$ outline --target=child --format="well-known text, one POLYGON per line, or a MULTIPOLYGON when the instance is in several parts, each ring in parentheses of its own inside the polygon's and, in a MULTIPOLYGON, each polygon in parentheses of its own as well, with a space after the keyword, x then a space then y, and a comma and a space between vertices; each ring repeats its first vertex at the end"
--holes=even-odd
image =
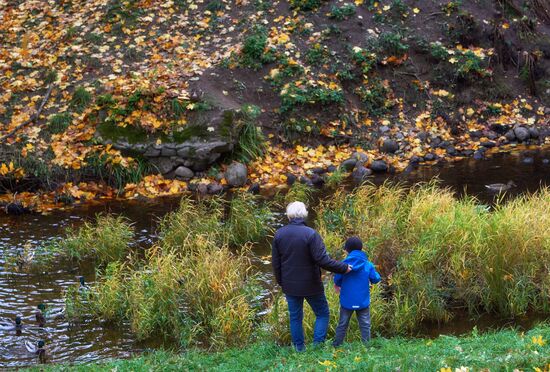
POLYGON ((379 274, 372 263, 368 261, 367 255, 362 250, 362 241, 357 237, 350 237, 345 244, 345 249, 348 255, 343 262, 346 263, 352 267, 352 271, 347 274, 338 274, 334 276, 335 289, 340 295, 340 317, 333 343, 333 346, 337 347, 341 345, 344 340, 351 317, 354 311, 356 312, 362 339, 366 344, 370 339, 370 284, 377 284, 381 279, 379 274))

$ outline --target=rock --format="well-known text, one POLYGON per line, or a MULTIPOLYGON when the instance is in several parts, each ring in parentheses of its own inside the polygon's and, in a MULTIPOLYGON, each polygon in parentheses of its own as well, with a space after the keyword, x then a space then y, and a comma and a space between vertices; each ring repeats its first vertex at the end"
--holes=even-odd
POLYGON ((496 140, 494 139, 498 138, 498 134, 495 132, 491 130, 485 130, 484 132, 483 130, 483 135, 489 139, 492 140, 496 140))
POLYGON ((258 183, 254 183, 248 188, 248 192, 255 195, 260 193, 260 184, 258 183))
POLYGON ((529 134, 531 138, 539 138, 540 134, 538 129, 534 127, 530 127, 529 130, 529 134))
POLYGON ((225 173, 225 177, 229 186, 236 187, 240 187, 245 185, 247 181, 247 168, 243 163, 233 162, 227 169, 225 173))
POLYGON ((337 169, 337 167, 333 165, 329 165, 331 166, 328 166, 326 170, 327 170, 328 173, 332 173, 336 171, 337 169))
POLYGON ((514 141, 516 138, 516 136, 513 130, 510 130, 506 132, 504 136, 509 141, 514 141))
POLYGON ((438 147, 439 145, 442 141, 439 137, 432 137, 430 144, 431 147, 434 148, 438 147))
POLYGON ((315 174, 320 174, 318 175, 325 173, 326 171, 326 170, 320 167, 315 167, 311 169, 311 172, 315 174))
POLYGON ((395 133, 395 138, 398 140, 403 140, 405 137, 403 133, 399 132, 396 135, 395 133))
POLYGON ((532 157, 526 157, 522 159, 522 163, 526 165, 529 165, 534 164, 534 158, 532 157))
POLYGON ((176 151, 174 148, 164 147, 161 150, 161 156, 166 157, 176 156, 177 152, 176 151))
POLYGON ((170 172, 176 168, 176 165, 173 160, 169 159, 170 158, 158 157, 160 158, 155 158, 153 164, 155 164, 159 172, 164 175, 170 172))
MULTIPOLYGON (((368 155, 362 152, 357 151, 352 154, 351 159, 353 159, 357 160, 357 163, 362 164, 366 163, 368 160, 368 155)), ((357 164, 356 165, 357 167, 357 164)))
POLYGON ((358 165, 360 166, 356 166, 351 175, 352 178, 354 182, 359 183, 363 182, 364 181, 372 174, 372 170, 362 165, 358 165))
POLYGON ((427 161, 433 161, 437 158, 435 154, 429 153, 425 155, 424 158, 427 161))
POLYGON ((454 146, 451 145, 446 148, 446 150, 447 154, 451 156, 455 156, 457 153, 457 151, 454 146))
POLYGON ((287 185, 291 186, 296 182, 297 178, 294 174, 288 173, 286 175, 287 179, 286 181, 287 185))
POLYGON ((410 164, 417 164, 425 160, 423 158, 416 155, 413 155, 410 159, 410 161, 409 159, 410 164))
POLYGON ((473 155, 473 158, 476 160, 481 160, 485 157, 484 156, 483 152, 477 151, 475 151, 473 155))
POLYGON ((211 182, 213 183, 208 184, 207 189, 208 193, 211 194, 218 194, 222 192, 223 190, 223 186, 216 182, 211 182))
POLYGON ((485 142, 481 142, 480 145, 486 148, 491 148, 496 146, 496 143, 492 141, 483 141, 485 142))
POLYGON ((550 164, 550 159, 548 159, 544 158, 543 160, 542 158, 542 164, 546 165, 550 164))
POLYGON ((161 150, 153 148, 154 147, 148 147, 143 155, 145 157, 150 158, 154 158, 160 156, 161 152, 161 150))
POLYGON ((309 178, 305 176, 301 176, 299 180, 300 182, 301 183, 311 187, 314 186, 313 183, 310 178, 309 178))
POLYGON ((313 185, 314 185, 318 187, 322 187, 323 186, 325 182, 324 178, 317 174, 313 174, 310 179, 313 185))
POLYGON ((178 147, 176 151, 177 151, 177 156, 185 158, 189 157, 191 153, 191 147, 187 145, 183 145, 182 147, 178 147))
POLYGON ((385 139, 387 140, 384 140, 380 148, 380 151, 384 153, 390 153, 392 154, 399 150, 399 145, 395 140, 389 139, 385 139))
POLYGON ((355 166, 357 162, 357 160, 352 158, 349 158, 341 163, 340 167, 346 171, 351 171, 355 166))
POLYGON ((517 139, 522 142, 527 140, 530 137, 529 130, 524 127, 518 127, 514 129, 514 133, 517 139))
POLYGON ((208 187, 205 183, 201 183, 197 185, 196 190, 199 194, 204 195, 208 193, 208 187))
POLYGON ((478 138, 482 136, 483 134, 483 132, 479 130, 471 130, 473 131, 469 131, 469 134, 471 138, 478 138))
POLYGON ((418 133, 417 137, 423 142, 425 142, 428 137, 428 133, 423 131, 423 132, 418 133))
POLYGON ((385 133, 391 130, 390 129, 388 126, 384 125, 380 127, 379 130, 381 133, 385 133))
POLYGON ((462 155, 466 157, 472 156, 474 153, 474 151, 470 149, 467 149, 462 151, 462 155))
POLYGON ((175 177, 186 181, 191 179, 194 175, 194 172, 190 169, 184 166, 180 166, 176 168, 175 173, 175 177))
POLYGON ((373 161, 370 167, 373 172, 385 172, 388 170, 388 166, 385 160, 376 160, 374 161, 373 161))

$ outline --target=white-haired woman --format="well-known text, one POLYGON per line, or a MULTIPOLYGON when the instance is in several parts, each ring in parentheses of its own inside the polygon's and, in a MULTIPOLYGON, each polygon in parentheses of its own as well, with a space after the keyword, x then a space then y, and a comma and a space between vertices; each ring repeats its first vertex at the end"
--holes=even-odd
POLYGON ((347 273, 351 269, 347 264, 331 259, 328 255, 322 239, 316 231, 305 224, 308 213, 305 205, 301 202, 292 202, 287 206, 286 213, 290 223, 276 231, 272 246, 272 263, 275 277, 287 299, 289 311, 291 338, 296 351, 305 351, 303 324, 303 303, 305 299, 311 307, 316 316, 313 339, 314 345, 325 341, 329 320, 329 308, 324 292, 324 288, 321 276, 321 268, 336 273, 347 273))

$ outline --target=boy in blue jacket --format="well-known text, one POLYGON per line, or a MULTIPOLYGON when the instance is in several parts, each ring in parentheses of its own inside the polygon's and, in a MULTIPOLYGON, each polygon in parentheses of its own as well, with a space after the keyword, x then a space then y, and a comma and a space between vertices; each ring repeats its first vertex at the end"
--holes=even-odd
POLYGON ((362 339, 363 342, 368 342, 370 338, 370 284, 375 284, 380 282, 381 278, 374 266, 368 259, 367 255, 362 250, 362 241, 357 237, 350 237, 345 244, 345 249, 349 254, 343 262, 351 266, 353 270, 347 274, 337 274, 334 278, 335 290, 340 293, 340 317, 333 342, 333 346, 337 347, 341 345, 345 338, 350 320, 354 311, 356 312, 362 339))

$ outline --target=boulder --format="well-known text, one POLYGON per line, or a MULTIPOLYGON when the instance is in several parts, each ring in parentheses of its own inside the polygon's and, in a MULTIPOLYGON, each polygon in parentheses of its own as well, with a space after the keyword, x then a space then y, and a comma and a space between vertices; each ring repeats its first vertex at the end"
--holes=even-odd
POLYGON ((357 160, 353 158, 349 158, 341 163, 340 167, 346 171, 351 171, 355 166, 357 162, 357 160))
POLYGON ((164 157, 169 157, 176 156, 176 153, 177 155, 176 149, 165 146, 166 147, 162 147, 160 155, 164 157))
POLYGON ((176 168, 175 173, 175 177, 177 177, 179 179, 185 180, 185 181, 189 180, 194 177, 194 172, 190 169, 184 166, 180 166, 176 168))
POLYGON ((255 195, 260 193, 260 184, 258 183, 254 183, 248 188, 248 192, 255 195))
POLYGON ((151 158, 157 157, 161 155, 161 151, 160 149, 156 149, 153 147, 148 147, 145 151, 143 155, 144 157, 151 158))
POLYGON ((373 172, 377 172, 379 173, 388 171, 388 164, 383 160, 376 160, 374 161, 373 161, 370 167, 373 172))
POLYGON ((529 134, 531 138, 539 138, 540 134, 538 129, 534 127, 530 127, 529 130, 529 134))
POLYGON ((357 164, 363 164, 367 162, 368 160, 368 155, 362 152, 357 151, 352 154, 351 159, 355 159, 357 161, 356 165, 357 167, 357 164))
POLYGON ((152 159, 153 164, 154 164, 160 173, 164 175, 170 172, 175 169, 177 165, 176 164, 173 160, 169 158, 159 157, 160 158, 156 158, 152 159))
POLYGON ((372 170, 362 165, 358 165, 360 166, 356 166, 351 175, 354 182, 358 183, 362 183, 364 181, 372 174, 372 170))
POLYGON ((522 163, 526 165, 529 165, 534 164, 534 158, 532 157, 526 157, 522 159, 522 163))
POLYGON ((321 176, 317 174, 313 174, 310 179, 313 185, 318 186, 316 187, 321 187, 324 185, 325 181, 325 179, 321 176))
POLYGON ((287 179, 286 182, 288 186, 291 186, 296 182, 297 178, 294 174, 290 173, 287 173, 286 175, 287 179))
POLYGON ((509 141, 514 141, 516 138, 516 136, 513 130, 510 130, 506 132, 504 136, 509 141))
POLYGON ((529 130, 524 127, 519 126, 521 127, 517 127, 514 129, 514 133, 517 139, 522 142, 528 140, 530 137, 529 130))
POLYGON ((245 185, 247 181, 247 168, 243 163, 233 162, 227 169, 225 173, 225 177, 229 186, 236 187, 240 187, 245 185))
POLYGON ((207 188, 207 192, 210 194, 220 194, 223 190, 223 186, 216 182, 211 182, 213 183, 208 184, 207 188))
POLYGON ((390 139, 385 139, 380 147, 380 151, 384 153, 388 153, 392 154, 399 150, 399 144, 394 140, 390 139))
POLYGON ((483 152, 479 151, 475 151, 473 155, 473 158, 476 160, 481 160, 485 157, 484 156, 483 152))

